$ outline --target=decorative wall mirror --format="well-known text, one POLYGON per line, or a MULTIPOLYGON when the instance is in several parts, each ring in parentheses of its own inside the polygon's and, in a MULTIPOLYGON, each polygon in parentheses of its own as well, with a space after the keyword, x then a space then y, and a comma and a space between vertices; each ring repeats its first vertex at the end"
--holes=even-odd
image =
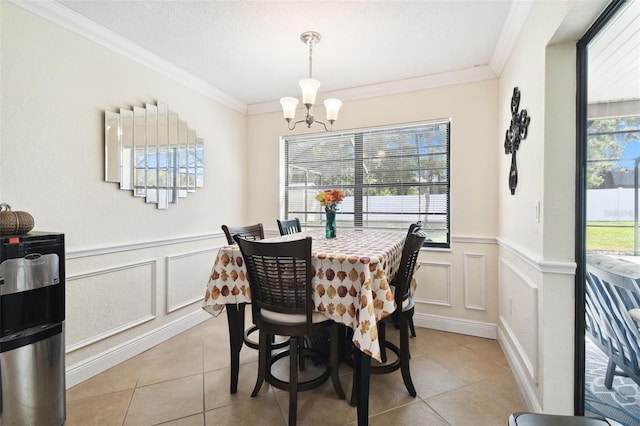
POLYGON ((157 105, 146 104, 144 108, 135 106, 131 110, 123 109, 119 112, 105 111, 105 181, 119 183, 120 189, 133 191, 133 196, 145 198, 146 202, 156 204, 158 209, 165 209, 198 188, 203 187, 204 175, 204 144, 202 139, 197 136, 195 130, 189 128, 186 121, 180 120, 177 113, 168 109, 165 103, 158 102, 157 105))

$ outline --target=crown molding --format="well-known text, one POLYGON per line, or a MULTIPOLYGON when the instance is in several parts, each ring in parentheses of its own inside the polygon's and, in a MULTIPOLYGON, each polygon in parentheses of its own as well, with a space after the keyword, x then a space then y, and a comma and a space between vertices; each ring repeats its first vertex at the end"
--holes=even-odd
MULTIPOLYGON (((365 86, 330 92, 320 94, 323 98, 336 97, 344 101, 351 101, 375 97, 392 95, 409 92, 487 80, 495 79, 497 76, 488 65, 485 65, 442 73, 365 86)), ((281 111, 281 107, 279 101, 271 101, 262 103, 248 104, 247 115, 253 115, 281 111)))
POLYGON ((226 106, 243 114, 247 114, 247 105, 217 88, 205 82, 189 73, 132 42, 118 35, 59 3, 52 0, 29 1, 25 0, 8 0, 13 4, 36 15, 115 52, 127 58, 137 62, 175 81, 193 89, 206 96, 226 106))
MULTIPOLYGON (((281 111, 279 100, 248 105, 134 43, 120 36, 53 0, 32 1, 28 0, 7 0, 11 3, 36 15, 147 67, 180 83, 242 114, 253 115, 281 111)), ((513 1, 490 64, 471 68, 377 84, 324 93, 323 97, 337 97, 346 102, 374 97, 385 96, 498 78, 528 15, 532 4, 531 0, 513 1)))
POLYGON ((493 72, 499 77, 509 56, 515 44, 527 18, 533 4, 533 0, 522 0, 520 1, 512 1, 507 17, 505 21, 489 65, 493 72))

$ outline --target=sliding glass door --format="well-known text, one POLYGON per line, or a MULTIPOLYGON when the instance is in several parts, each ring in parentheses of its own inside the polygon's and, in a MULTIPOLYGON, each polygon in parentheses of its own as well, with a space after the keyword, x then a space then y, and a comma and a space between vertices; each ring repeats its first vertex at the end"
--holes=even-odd
POLYGON ((640 424, 640 333, 631 309, 640 307, 640 235, 639 231, 640 151, 640 0, 613 1, 578 44, 577 156, 578 166, 577 184, 576 257, 578 265, 576 287, 576 413, 591 416, 604 416, 625 425, 640 424))

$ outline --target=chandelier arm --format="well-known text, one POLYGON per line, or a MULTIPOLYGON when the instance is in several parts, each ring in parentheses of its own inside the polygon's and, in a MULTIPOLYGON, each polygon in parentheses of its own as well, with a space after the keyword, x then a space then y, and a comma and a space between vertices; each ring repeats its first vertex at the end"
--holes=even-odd
MULTIPOLYGON (((322 124, 326 132, 327 130, 327 132, 331 129, 328 129, 326 124, 324 122, 316 120, 316 121, 313 122, 316 123, 322 124)), ((331 127, 332 129, 332 126, 331 127)))
POLYGON ((306 120, 304 119, 302 120, 300 120, 293 123, 293 126, 290 125, 291 121, 292 120, 288 120, 288 126, 287 126, 289 130, 294 130, 297 124, 302 123, 306 123, 306 120))

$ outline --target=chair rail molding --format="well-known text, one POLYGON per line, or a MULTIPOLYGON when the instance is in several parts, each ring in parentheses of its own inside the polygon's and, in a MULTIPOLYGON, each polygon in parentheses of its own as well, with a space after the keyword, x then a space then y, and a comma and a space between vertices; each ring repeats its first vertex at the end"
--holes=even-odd
POLYGON ((575 275, 577 265, 575 261, 552 261, 544 260, 534 255, 527 250, 510 243, 502 239, 498 238, 497 241, 500 248, 505 250, 514 255, 534 268, 538 271, 544 273, 564 275, 575 275))
MULTIPOLYGON (((140 250, 169 245, 176 245, 205 240, 215 240, 221 238, 225 238, 223 232, 216 232, 214 233, 209 233, 182 237, 157 240, 144 241, 126 244, 108 245, 100 247, 85 249, 77 249, 66 252, 65 256, 67 260, 106 255, 121 252, 140 250)), ((213 249, 219 249, 220 244, 213 249)))

